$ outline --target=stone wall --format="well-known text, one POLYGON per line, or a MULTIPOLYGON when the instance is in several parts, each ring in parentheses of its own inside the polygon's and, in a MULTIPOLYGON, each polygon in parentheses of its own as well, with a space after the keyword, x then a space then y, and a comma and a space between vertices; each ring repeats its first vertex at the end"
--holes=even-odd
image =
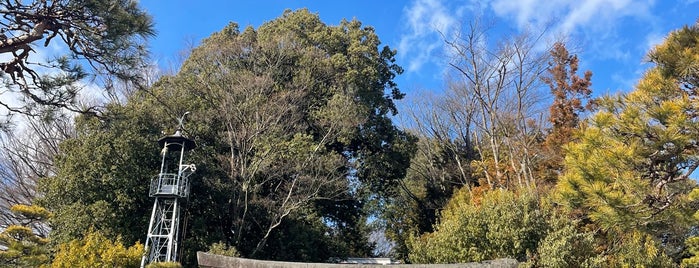
MULTIPOLYGON (((199 267, 204 268, 295 268, 375 268, 381 265, 353 264, 338 264, 316 263, 305 263, 287 262, 267 261, 223 256, 219 255, 215 255, 203 252, 197 252, 197 256, 199 267)), ((450 264, 409 264, 389 265, 393 268, 484 268, 517 268, 518 262, 513 259, 497 259, 499 260, 486 261, 478 263, 450 264)))

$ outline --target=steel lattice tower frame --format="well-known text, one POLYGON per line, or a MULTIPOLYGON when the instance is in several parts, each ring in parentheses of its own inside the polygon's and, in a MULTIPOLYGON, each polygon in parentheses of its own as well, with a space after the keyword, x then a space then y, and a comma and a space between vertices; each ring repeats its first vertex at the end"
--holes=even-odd
POLYGON ((142 259, 141 267, 154 262, 174 262, 178 260, 178 242, 180 235, 180 214, 182 199, 189 197, 189 177, 197 168, 192 164, 184 164, 184 157, 186 152, 196 147, 195 142, 181 135, 183 116, 180 120, 180 125, 174 135, 163 137, 158 141, 162 149, 162 160, 160 173, 150 181, 149 197, 155 197, 153 209, 150 220, 145 246, 147 251, 142 259))

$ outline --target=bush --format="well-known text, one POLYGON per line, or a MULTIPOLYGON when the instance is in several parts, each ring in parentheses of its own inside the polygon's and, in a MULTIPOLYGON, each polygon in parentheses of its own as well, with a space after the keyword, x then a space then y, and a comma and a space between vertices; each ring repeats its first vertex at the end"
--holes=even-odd
POLYGON ((155 262, 157 263, 152 263, 146 266, 146 268, 182 268, 182 266, 180 263, 176 262, 155 262))
POLYGON ((50 267, 139 267, 141 258, 144 253, 144 246, 137 242, 134 246, 127 248, 122 244, 120 237, 113 242, 108 239, 98 231, 90 230, 85 235, 83 239, 75 239, 67 243, 59 244, 53 261, 50 267))
POLYGON ((208 253, 212 254, 225 256, 232 257, 239 257, 239 253, 235 247, 231 247, 226 244, 222 242, 212 244, 209 248, 208 253))
POLYGON ((435 226, 435 231, 420 237, 412 237, 408 243, 410 249, 409 260, 414 263, 456 263, 473 262, 501 258, 514 258, 520 261, 525 261, 531 253, 535 252, 539 241, 546 231, 546 219, 540 210, 537 196, 532 191, 525 189, 518 193, 511 191, 500 189, 485 192, 481 197, 473 196, 463 188, 460 192, 456 193, 441 215, 441 222, 435 226))

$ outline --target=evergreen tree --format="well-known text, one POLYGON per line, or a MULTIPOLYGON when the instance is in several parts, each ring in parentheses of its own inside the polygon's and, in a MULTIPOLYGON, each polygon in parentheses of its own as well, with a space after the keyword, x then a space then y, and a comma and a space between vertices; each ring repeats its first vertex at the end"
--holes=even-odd
MULTIPOLYGON (((582 129, 577 141, 567 146, 566 171, 556 188, 560 202, 577 218, 581 220, 583 228, 597 228, 603 255, 609 255, 606 261, 624 263, 648 253, 638 252, 639 248, 659 250, 661 241, 665 252, 653 253, 660 264, 665 253, 677 259, 683 247, 680 239, 687 234, 689 225, 693 222, 691 208, 686 195, 697 184, 688 178, 698 167, 699 144, 696 138, 699 134, 697 96, 697 74, 695 66, 699 52, 699 27, 695 25, 671 33, 665 41, 650 52, 649 58, 656 66, 647 71, 631 93, 607 97, 600 101, 600 109, 582 129)), ((653 258, 647 258, 650 266, 653 258)))
POLYGON ((121 235, 125 244, 133 244, 144 239, 146 234, 153 201, 148 195, 150 179, 157 174, 160 165, 159 150, 157 139, 163 135, 152 114, 144 112, 145 107, 132 106, 127 108, 115 104, 109 106, 103 117, 83 116, 76 118, 76 136, 61 142, 60 153, 55 160, 57 171, 56 175, 43 178, 39 181, 40 196, 36 201, 54 213, 50 223, 52 230, 50 235, 55 243, 67 243, 74 239, 82 238, 86 230, 93 228, 112 241, 121 235))
POLYGON ((145 39, 155 34, 150 16, 140 9, 136 1, 126 0, 75 0, 37 1, 4 1, 0 3, 0 24, 2 28, 0 35, 0 55, 6 56, 0 63, 0 74, 7 93, 21 95, 24 102, 18 106, 1 102, 3 116, 18 113, 38 116, 42 106, 63 108, 75 111, 95 113, 92 107, 81 107, 75 98, 82 87, 76 83, 89 75, 98 75, 107 79, 103 85, 109 90, 111 78, 139 85, 142 67, 146 66, 145 58, 147 54, 145 39), (36 59, 37 51, 31 47, 45 46, 57 44, 67 50, 67 54, 51 59, 36 59), (56 70, 53 74, 41 73, 40 70, 48 67, 56 70), (87 73, 83 67, 85 60, 93 70, 87 73))
POLYGON ((11 209, 20 219, 21 223, 16 225, 11 225, 4 229, 0 234, 0 266, 5 267, 37 267, 49 262, 50 254, 48 244, 49 240, 45 237, 39 234, 38 230, 34 230, 51 217, 51 213, 44 208, 36 206, 14 205, 11 209))

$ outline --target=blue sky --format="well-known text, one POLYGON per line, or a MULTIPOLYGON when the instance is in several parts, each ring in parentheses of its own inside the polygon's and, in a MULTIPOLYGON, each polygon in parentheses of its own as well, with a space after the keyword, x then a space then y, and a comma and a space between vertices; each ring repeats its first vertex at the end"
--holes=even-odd
POLYGON ((493 19, 500 28, 516 31, 527 29, 540 29, 549 24, 549 36, 566 36, 581 60, 581 69, 593 71, 593 89, 597 94, 612 93, 630 90, 648 65, 644 63, 644 56, 652 46, 662 41, 663 37, 670 31, 695 22, 699 16, 699 0, 681 0, 673 1, 651 0, 635 1, 627 0, 432 0, 384 1, 331 1, 309 0, 203 1, 197 2, 178 0, 163 1, 153 0, 141 0, 140 4, 154 17, 158 34, 150 43, 153 57, 162 69, 171 69, 178 66, 180 53, 192 44, 196 45, 204 38, 221 29, 230 22, 236 22, 243 27, 250 25, 256 27, 281 15, 285 9, 307 8, 312 12, 317 13, 326 24, 336 25, 344 18, 349 19, 356 18, 366 25, 374 27, 379 37, 384 44, 398 50, 398 63, 407 71, 395 80, 404 92, 432 91, 439 92, 444 87, 443 76, 445 68, 443 43, 439 33, 449 33, 457 30, 460 25, 472 18, 474 13, 480 12, 493 19))

